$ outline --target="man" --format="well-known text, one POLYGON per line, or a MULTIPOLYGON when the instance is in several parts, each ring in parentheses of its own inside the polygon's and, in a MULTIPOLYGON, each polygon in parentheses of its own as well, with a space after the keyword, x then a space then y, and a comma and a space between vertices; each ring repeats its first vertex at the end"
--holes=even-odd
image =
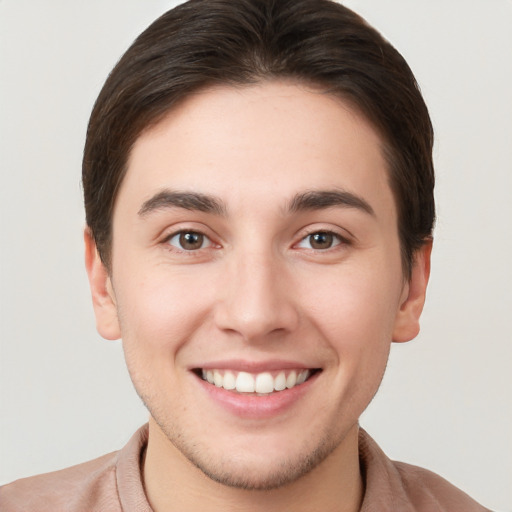
POLYGON ((134 386, 150 412, 150 424, 136 433, 124 450, 64 471, 19 481, 0 490, 2 510, 319 510, 335 511, 404 510, 486 510, 447 482, 426 470, 390 461, 357 423, 380 384, 392 341, 404 342, 416 337, 428 279, 434 217, 431 122, 413 76, 403 58, 357 15, 337 4, 321 0, 208 0, 195 0, 182 5, 160 18, 139 37, 109 76, 91 115, 84 155, 83 178, 87 223, 85 234, 86 261, 99 333, 107 339, 122 338, 127 363, 134 386))

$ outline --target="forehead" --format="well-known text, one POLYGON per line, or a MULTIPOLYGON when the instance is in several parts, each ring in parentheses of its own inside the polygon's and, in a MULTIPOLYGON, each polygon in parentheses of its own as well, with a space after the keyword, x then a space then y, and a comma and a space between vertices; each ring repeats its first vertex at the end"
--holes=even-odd
POLYGON ((243 87, 216 87, 191 95, 176 107, 159 123, 142 133, 133 146, 128 163, 128 169, 118 197, 119 202, 131 201, 139 204, 163 188, 197 191, 221 196, 229 203, 233 204, 254 199, 256 205, 262 206, 261 200, 305 190, 337 188, 392 200, 381 139, 369 122, 341 99, 298 84, 273 82, 243 87))

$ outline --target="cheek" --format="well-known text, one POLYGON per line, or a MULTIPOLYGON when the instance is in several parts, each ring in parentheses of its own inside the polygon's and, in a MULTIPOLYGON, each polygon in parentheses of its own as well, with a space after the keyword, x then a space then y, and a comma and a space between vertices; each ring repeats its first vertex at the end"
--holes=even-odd
POLYGON ((303 287, 301 294, 305 299, 303 310, 337 349, 341 353, 345 350, 375 349, 378 344, 391 342, 391 338, 398 305, 400 289, 396 284, 397 280, 390 278, 390 273, 369 272, 356 269, 334 269, 329 275, 317 275, 308 281, 315 285, 303 287))
POLYGON ((170 272, 162 267, 161 271, 148 273, 142 278, 120 276, 119 282, 123 284, 122 288, 116 290, 117 303, 123 343, 127 357, 133 355, 132 359, 151 360, 157 365, 167 365, 177 358, 180 349, 205 319, 205 311, 209 293, 198 293, 197 283, 170 272))
POLYGON ((198 326, 204 319, 204 309, 201 305, 196 288, 177 278, 170 278, 164 271, 138 280, 133 278, 120 281, 125 285, 116 292, 123 347, 126 363, 131 379, 138 394, 153 414, 159 415, 158 407, 164 409, 181 407, 179 398, 173 393, 173 389, 180 388, 180 382, 184 375, 181 371, 180 357, 182 353, 181 348, 189 342, 198 326))
POLYGON ((340 389, 345 389, 349 395, 361 397, 361 403, 369 401, 378 388, 386 366, 390 348, 401 288, 401 268, 384 261, 370 266, 332 269, 329 277, 317 275, 308 282, 315 282, 315 286, 309 286, 303 289, 302 296, 309 299, 304 309, 317 330, 322 333, 322 337, 330 346, 334 359, 333 366, 337 371, 336 377, 340 389))

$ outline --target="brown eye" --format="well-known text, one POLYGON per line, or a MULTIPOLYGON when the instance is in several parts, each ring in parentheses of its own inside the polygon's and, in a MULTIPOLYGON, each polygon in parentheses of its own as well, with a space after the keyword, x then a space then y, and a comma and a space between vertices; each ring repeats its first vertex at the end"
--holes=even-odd
POLYGON ((302 248, 318 250, 326 250, 340 244, 341 240, 339 236, 334 233, 330 232, 319 231, 311 234, 302 239, 298 246, 302 248))
POLYGON ((179 249, 187 251, 192 251, 204 248, 204 247, 209 245, 209 240, 206 236, 201 233, 190 231, 183 231, 176 234, 169 239, 168 243, 173 246, 179 249))
POLYGON ((310 244, 313 249, 327 249, 332 247, 334 238, 332 234, 324 232, 321 232, 310 235, 310 244))

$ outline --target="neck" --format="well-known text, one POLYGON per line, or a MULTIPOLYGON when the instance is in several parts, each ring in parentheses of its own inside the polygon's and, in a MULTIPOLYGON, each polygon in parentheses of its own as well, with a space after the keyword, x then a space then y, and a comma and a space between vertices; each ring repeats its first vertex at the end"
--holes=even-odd
POLYGON ((358 443, 358 425, 354 426, 331 454, 320 464, 306 475, 283 487, 271 490, 247 490, 229 487, 212 480, 197 468, 174 447, 152 419, 149 424, 149 438, 144 465, 144 484, 148 499, 154 512, 193 512, 199 510, 207 510, 211 512, 224 512, 229 509, 246 512, 280 512, 284 510, 293 510, 299 512, 318 510, 325 512, 356 512, 360 510, 363 494, 363 484, 359 468, 358 443))

